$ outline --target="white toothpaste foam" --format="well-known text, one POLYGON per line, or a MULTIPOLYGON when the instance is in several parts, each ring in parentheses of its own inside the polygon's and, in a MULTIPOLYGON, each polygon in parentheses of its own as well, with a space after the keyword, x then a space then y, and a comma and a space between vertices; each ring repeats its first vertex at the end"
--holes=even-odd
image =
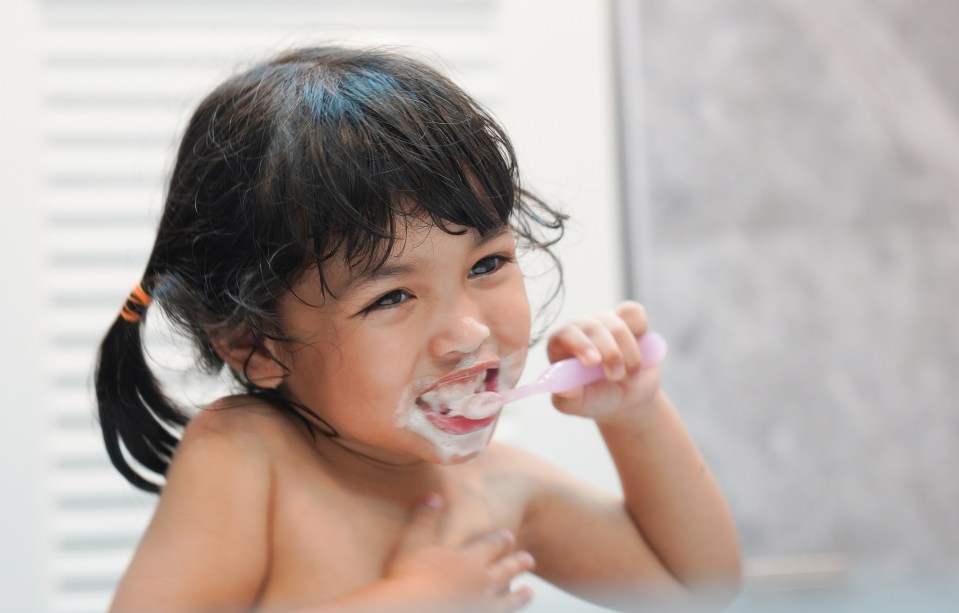
MULTIPOLYGON (((403 393, 393 417, 396 427, 409 430, 430 442, 436 450, 441 464, 449 464, 475 457, 484 450, 489 443, 495 429, 496 421, 478 430, 466 434, 456 435, 445 432, 433 425, 416 403, 418 390, 428 389, 438 380, 434 376, 413 381, 403 393)), ((502 403, 489 401, 494 397, 498 399, 499 395, 492 392, 475 392, 477 383, 473 381, 458 385, 472 386, 466 393, 454 398, 454 391, 433 390, 438 392, 434 398, 444 397, 450 410, 474 420, 482 419, 495 415, 502 403)), ((513 388, 520 377, 526 354, 526 350, 502 357, 498 377, 498 385, 504 389, 513 388)), ((477 362, 475 356, 465 356, 455 368, 468 368, 477 362)), ((486 373, 479 374, 479 381, 482 386, 486 373)), ((430 402, 425 399, 432 391, 420 397, 424 402, 430 402)), ((451 389, 458 386, 443 386, 451 389)))

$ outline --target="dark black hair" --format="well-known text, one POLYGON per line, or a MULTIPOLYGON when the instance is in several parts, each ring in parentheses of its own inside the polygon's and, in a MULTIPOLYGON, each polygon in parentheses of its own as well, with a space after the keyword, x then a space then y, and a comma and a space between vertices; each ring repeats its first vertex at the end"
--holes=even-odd
MULTIPOLYGON (((306 268, 317 265, 324 288, 323 261, 343 256, 352 268, 371 269, 384 263, 407 215, 416 214, 451 232, 453 225, 475 228, 482 236, 510 224, 521 246, 547 251, 562 234, 565 217, 522 188, 511 142, 490 115, 451 81, 423 63, 387 50, 319 47, 291 51, 225 81, 200 103, 185 131, 174 166, 156 238, 141 284, 172 322, 194 339, 203 365, 214 373, 225 366, 211 343, 211 334, 244 328, 259 342, 266 338, 283 338, 276 305, 306 268)), ((142 322, 118 317, 101 344, 94 376, 102 435, 112 463, 131 484, 148 491, 160 491, 157 477, 165 474, 188 417, 163 392, 147 363, 142 342, 142 322)), ((252 392, 242 373, 233 373, 252 392)))

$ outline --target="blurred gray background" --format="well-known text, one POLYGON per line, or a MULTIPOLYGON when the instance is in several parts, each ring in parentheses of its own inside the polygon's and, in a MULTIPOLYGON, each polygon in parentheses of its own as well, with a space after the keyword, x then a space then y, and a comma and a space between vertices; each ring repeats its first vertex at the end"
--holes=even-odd
POLYGON ((726 490, 756 575, 791 569, 817 580, 839 582, 866 572, 874 581, 959 576, 959 210, 959 44, 955 39, 959 5, 949 0, 728 0, 717 2, 648 0, 618 3, 625 128, 625 182, 633 228, 630 283, 672 343, 666 384, 726 490))

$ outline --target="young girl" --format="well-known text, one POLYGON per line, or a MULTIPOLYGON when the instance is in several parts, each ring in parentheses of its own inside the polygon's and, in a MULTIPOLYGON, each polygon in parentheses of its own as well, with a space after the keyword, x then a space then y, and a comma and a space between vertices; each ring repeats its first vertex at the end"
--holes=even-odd
POLYGON ((144 274, 102 343, 95 375, 103 439, 115 467, 138 488, 162 492, 156 512, 115 595, 113 611, 243 611, 382 612, 515 611, 532 596, 510 582, 526 570, 583 597, 627 611, 653 602, 729 598, 738 580, 739 558, 734 529, 721 493, 660 387, 657 368, 645 368, 635 339, 648 328, 644 310, 635 303, 566 323, 549 337, 549 360, 571 357, 604 368, 608 379, 552 398, 555 409, 595 420, 621 476, 624 499, 599 492, 518 449, 489 442, 499 414, 465 416, 463 398, 516 385, 530 341, 530 311, 517 258, 518 249, 547 249, 561 231, 564 217, 520 188, 511 142, 488 114, 450 81, 417 61, 379 50, 311 48, 287 53, 223 83, 199 105, 182 138, 155 244, 144 274), (141 330, 151 303, 191 336, 206 367, 216 373, 226 365, 243 391, 215 402, 190 419, 166 397, 146 364, 141 330))

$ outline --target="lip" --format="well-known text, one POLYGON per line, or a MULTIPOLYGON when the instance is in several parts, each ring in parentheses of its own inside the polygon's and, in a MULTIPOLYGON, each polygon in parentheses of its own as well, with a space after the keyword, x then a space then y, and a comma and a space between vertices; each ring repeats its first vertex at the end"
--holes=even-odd
POLYGON ((480 430, 489 426, 495 422, 499 416, 498 412, 491 416, 478 420, 474 420, 461 416, 453 416, 443 415, 439 413, 423 410, 428 421, 435 427, 444 432, 454 435, 463 435, 480 430))
MULTIPOLYGON (((462 435, 477 431, 487 427, 494 423, 498 418, 498 413, 485 418, 476 420, 457 415, 445 415, 424 406, 418 396, 416 404, 417 409, 423 412, 428 421, 436 428, 449 434, 462 435)), ((485 383, 485 391, 498 391, 498 373, 500 365, 500 360, 486 360, 469 367, 452 372, 438 379, 420 392, 419 396, 448 385, 453 385, 474 379, 480 374, 494 372, 494 376, 487 376, 485 383)))
MULTIPOLYGON (((429 386, 419 392, 419 396, 446 385, 456 384, 474 378, 479 374, 491 370, 498 370, 500 366, 500 360, 488 360, 478 363, 470 367, 455 371, 444 376, 438 379, 429 386)), ((497 387, 495 379, 487 384, 492 383, 492 387, 497 387)), ((497 391, 497 389, 489 389, 486 391, 497 391)))

